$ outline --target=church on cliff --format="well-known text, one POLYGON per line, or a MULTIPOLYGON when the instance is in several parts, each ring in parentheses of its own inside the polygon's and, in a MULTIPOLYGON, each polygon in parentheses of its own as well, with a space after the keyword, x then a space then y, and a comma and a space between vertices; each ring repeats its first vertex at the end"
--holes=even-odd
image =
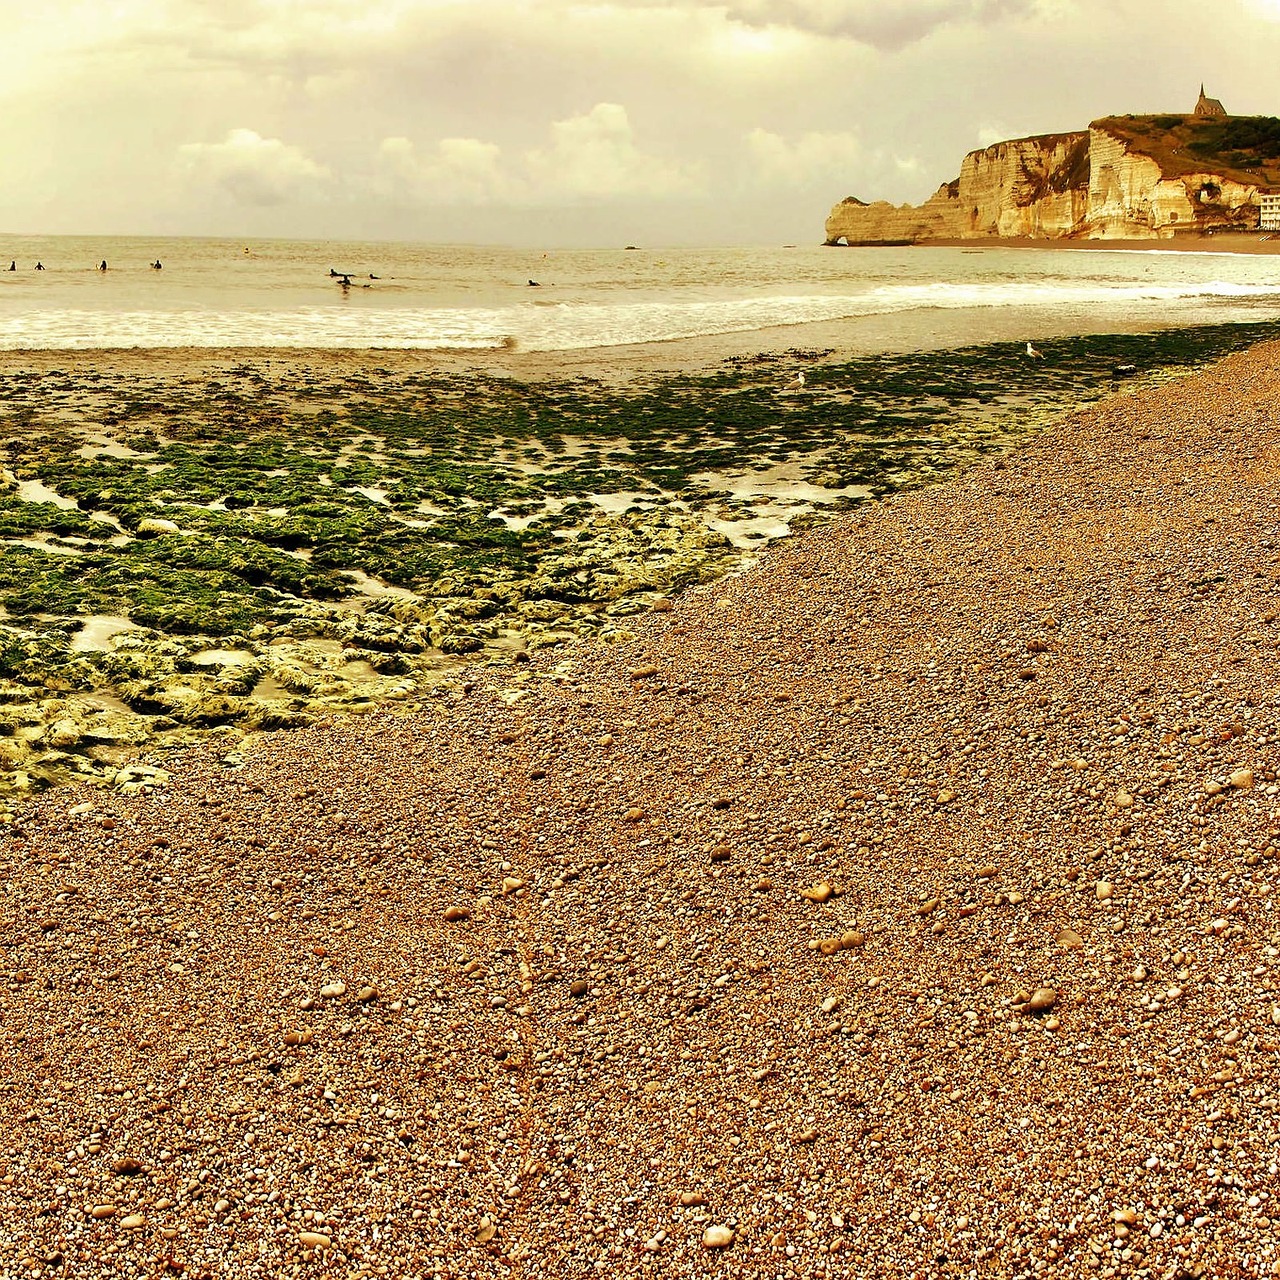
POLYGON ((1197 117, 1224 118, 1228 115, 1220 100, 1210 98, 1206 96, 1203 83, 1202 83, 1198 100, 1195 106, 1193 114, 1197 117))

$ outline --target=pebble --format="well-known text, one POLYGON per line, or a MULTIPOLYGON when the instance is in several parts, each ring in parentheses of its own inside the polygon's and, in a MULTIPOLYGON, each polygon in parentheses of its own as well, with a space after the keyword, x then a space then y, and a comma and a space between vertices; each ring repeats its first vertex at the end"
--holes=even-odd
POLYGON ((1071 928, 1063 928, 1057 935, 1056 940, 1058 945, 1065 949, 1077 949, 1083 945, 1083 940, 1080 934, 1071 928))
POLYGON ((446 908, 443 914, 444 921, 453 922, 463 921, 469 919, 471 914, 470 910, 464 907, 458 906, 451 906, 446 908))
POLYGON ((125 1230, 136 1230, 142 1228, 146 1222, 145 1216, 140 1214, 132 1214, 122 1219, 120 1223, 120 1227, 125 1230))
POLYGON ((1238 789, 1250 789, 1254 784, 1254 772, 1250 769, 1242 769, 1231 773, 1229 780, 1231 787, 1238 789))
POLYGON ((329 1249, 331 1245, 331 1238, 328 1234, 311 1231, 302 1231, 299 1236, 299 1240, 304 1248, 313 1249, 329 1249))
POLYGON ((320 987, 320 995, 325 998, 339 998, 345 994, 347 990, 347 985, 343 982, 339 981, 320 987))
POLYGON ((1101 901, 1105 901, 1111 899, 1114 893, 1114 887, 1110 882, 1100 881, 1096 883, 1095 892, 1096 898, 1101 901))
POLYGON ((820 882, 807 889, 801 890, 801 897, 809 901, 817 903, 824 903, 832 896, 833 890, 831 884, 824 882, 820 882))
POLYGON ((1036 1013, 1045 1011, 1053 1007, 1057 1002, 1059 993, 1056 989, 1049 987, 1041 987, 1036 989, 1024 1006, 1025 1012, 1036 1013))
POLYGON ((700 1192, 682 1192, 679 1197, 680 1206, 688 1207, 704 1205, 706 1202, 705 1196, 700 1192))
POLYGON ((703 1246, 707 1248, 725 1248, 732 1244, 735 1237, 735 1233, 732 1228, 724 1225, 715 1224, 707 1227, 703 1234, 703 1246))
POLYGON ((117 1206, 113 1204, 102 1204, 94 1206, 91 1210, 91 1217, 95 1219, 104 1219, 112 1217, 117 1213, 117 1206))
POLYGON ((571 996, 578 997, 585 995, 589 990, 590 985, 588 981, 583 979, 579 979, 572 981, 569 988, 571 996))

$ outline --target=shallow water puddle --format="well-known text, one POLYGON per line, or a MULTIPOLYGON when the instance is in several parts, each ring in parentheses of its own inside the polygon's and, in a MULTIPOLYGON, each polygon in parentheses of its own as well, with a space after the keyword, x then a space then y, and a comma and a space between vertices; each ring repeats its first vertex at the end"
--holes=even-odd
POLYGON ((76 510, 79 502, 58 493, 37 479, 19 481, 16 487, 16 497, 21 501, 35 503, 49 503, 63 510, 76 510))
POLYGON ((69 649, 74 652, 102 652, 111 650, 114 646, 111 641, 122 632, 139 629, 137 625, 127 618, 116 616, 96 615, 87 619, 79 632, 71 638, 69 649))

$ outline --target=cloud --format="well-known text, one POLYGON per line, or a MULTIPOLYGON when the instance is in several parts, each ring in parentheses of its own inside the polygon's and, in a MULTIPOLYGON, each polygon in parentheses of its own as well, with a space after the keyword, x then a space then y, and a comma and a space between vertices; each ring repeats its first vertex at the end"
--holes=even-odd
POLYGON ((684 167, 645 152, 638 145, 625 107, 611 103, 599 103, 586 113, 551 123, 547 144, 510 154, 497 144, 474 138, 445 138, 420 152, 411 140, 402 136, 387 137, 378 148, 376 189, 408 203, 438 206, 461 205, 581 205, 635 198, 662 199, 694 190, 695 176, 684 167))
POLYGON ((331 170, 311 159, 303 150, 275 138, 264 138, 251 129, 238 128, 230 131, 224 141, 217 143, 186 143, 178 148, 177 168, 182 176, 224 191, 241 205, 268 206, 323 195, 332 178, 331 170))
MULTIPOLYGON (((682 0, 686 6, 720 11, 729 19, 752 28, 788 28, 817 36, 849 39, 887 51, 900 49, 924 39, 939 28, 961 25, 990 25, 1039 15, 1050 8, 1060 8, 1060 0, 682 0)), ((651 7, 656 0, 620 0, 643 7, 651 7)), ((1254 3, 1280 3, 1280 0, 1250 0, 1254 3)))
POLYGON ((531 187, 545 200, 562 200, 572 203, 635 196, 658 199, 689 192, 693 184, 691 175, 679 166, 644 152, 638 148, 625 107, 611 103, 599 103, 587 113, 551 124, 551 146, 526 152, 523 160, 531 187))
POLYGON ((745 136, 748 161, 754 181, 764 186, 792 188, 821 184, 830 185, 833 180, 856 172, 863 161, 863 148, 857 135, 849 132, 806 132, 791 140, 762 128, 755 128, 745 136))
POLYGON ((448 138, 440 140, 424 155, 419 155, 413 143, 406 137, 386 138, 379 147, 377 187, 399 202, 414 205, 466 206, 508 202, 520 198, 520 185, 504 166, 501 148, 495 144, 469 138, 448 138))

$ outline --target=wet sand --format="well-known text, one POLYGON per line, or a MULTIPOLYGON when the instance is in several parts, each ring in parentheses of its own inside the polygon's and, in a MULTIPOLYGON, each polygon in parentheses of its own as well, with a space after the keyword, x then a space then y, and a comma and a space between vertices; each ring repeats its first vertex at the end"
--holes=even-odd
POLYGON ((540 655, 522 697, 490 671, 414 713, 388 712, 260 738, 224 762, 215 745, 184 757, 167 789, 130 797, 60 790, 34 802, 4 839, 5 905, 1 922, 0 1274, 255 1276, 1258 1276, 1274 1274, 1280 977, 1276 666, 1280 346, 1273 343, 1142 395, 1107 400, 955 482, 899 497, 774 548, 754 571, 690 592, 641 623, 634 643, 540 655))

